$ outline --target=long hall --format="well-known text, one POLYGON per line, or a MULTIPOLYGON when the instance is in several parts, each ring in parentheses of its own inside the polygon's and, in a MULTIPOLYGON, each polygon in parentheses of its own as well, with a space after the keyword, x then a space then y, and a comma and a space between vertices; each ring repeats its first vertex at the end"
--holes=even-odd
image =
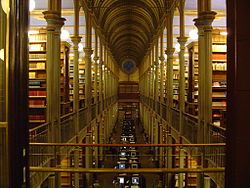
POLYGON ((249 187, 250 161, 249 139, 250 125, 249 111, 250 107, 249 46, 249 32, 250 2, 233 0, 1 0, 0 9, 0 188, 144 188, 224 188, 249 187))

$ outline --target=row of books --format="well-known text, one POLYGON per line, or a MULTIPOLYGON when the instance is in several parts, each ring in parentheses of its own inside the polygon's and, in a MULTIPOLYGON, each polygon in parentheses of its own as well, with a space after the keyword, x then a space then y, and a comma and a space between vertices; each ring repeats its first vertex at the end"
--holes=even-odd
POLYGON ((29 50, 32 51, 45 51, 46 49, 46 43, 40 43, 38 44, 29 44, 29 50))
POLYGON ((29 106, 34 106, 35 105, 40 106, 44 106, 46 103, 46 101, 44 100, 29 100, 29 106))
POLYGON ((45 60, 47 56, 46 57, 46 53, 42 54, 29 54, 29 60, 45 60))
POLYGON ((34 63, 29 63, 29 68, 30 70, 35 69, 45 69, 46 68, 46 64, 45 63, 41 63, 38 62, 34 63))
POLYGON ((29 120, 45 120, 45 115, 29 115, 29 120))
POLYGON ((227 67, 226 63, 213 63, 212 66, 213 71, 214 70, 218 70, 223 71, 221 70, 226 71, 227 67))
POLYGON ((222 101, 218 102, 212 102, 212 106, 215 107, 226 107, 226 101, 222 101))
POLYGON ((213 81, 212 86, 215 87, 227 87, 227 82, 225 81, 213 81))
POLYGON ((42 81, 29 81, 29 86, 37 86, 42 87, 43 85, 42 81))
MULTIPOLYGON (((212 56, 212 61, 226 61, 226 58, 227 60, 226 54, 220 53, 213 53, 212 56)), ((198 53, 194 55, 194 60, 198 61, 198 53)))
POLYGON ((42 42, 43 42, 47 40, 47 37, 45 33, 44 35, 42 34, 38 35, 40 34, 36 34, 34 35, 29 35, 29 41, 32 42, 39 42, 37 41, 42 42))
POLYGON ((46 96, 46 90, 36 90, 32 91, 34 90, 29 90, 29 96, 46 96))
POLYGON ((46 79, 46 74, 45 73, 35 72, 31 72, 30 70, 29 75, 29 79, 38 79, 36 78, 41 79, 46 79))
POLYGON ((226 54, 227 50, 227 46, 224 44, 220 45, 212 45, 212 52, 225 52, 226 54))

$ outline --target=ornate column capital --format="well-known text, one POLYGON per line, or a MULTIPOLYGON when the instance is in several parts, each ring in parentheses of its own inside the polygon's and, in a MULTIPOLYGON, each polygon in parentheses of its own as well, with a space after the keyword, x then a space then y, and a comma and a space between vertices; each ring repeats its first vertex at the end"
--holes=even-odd
POLYGON ((177 37, 177 39, 178 43, 182 46, 184 46, 188 39, 188 37, 181 36, 183 37, 177 37))
POLYGON ((206 31, 212 31, 212 23, 215 18, 215 16, 217 13, 213 11, 207 11, 205 12, 201 12, 200 15, 203 21, 204 26, 203 30, 206 31))
POLYGON ((72 41, 74 45, 78 45, 80 42, 82 37, 78 36, 73 36, 71 37, 71 41, 72 41))
POLYGON ((96 56, 92 59, 96 62, 100 59, 98 58, 100 57, 96 56))
POLYGON ((70 38, 72 39, 71 40, 73 44, 73 49, 78 51, 78 44, 80 43, 81 39, 82 38, 78 36, 74 36, 70 38))
POLYGON ((84 50, 85 56, 89 56, 90 57, 93 53, 93 52, 92 48, 84 48, 84 50))
POLYGON ((195 26, 197 27, 199 31, 202 30, 207 31, 211 31, 212 29, 212 23, 215 18, 215 16, 217 13, 213 11, 205 11, 200 13, 199 12, 199 17, 193 20, 195 22, 195 26))
POLYGON ((196 26, 199 31, 203 30, 204 23, 203 22, 201 18, 196 18, 192 21, 194 21, 194 25, 196 26))
POLYGON ((159 59, 162 63, 165 59, 164 56, 160 56, 159 59))
POLYGON ((175 52, 175 48, 170 48, 166 50, 165 49, 165 53, 169 58, 169 56, 173 56, 174 52, 175 52))
POLYGON ((61 17, 60 18, 60 13, 56 11, 45 11, 44 12, 43 11, 44 17, 48 25, 47 26, 47 30, 59 30, 59 32, 62 26, 63 26, 66 19, 61 17))

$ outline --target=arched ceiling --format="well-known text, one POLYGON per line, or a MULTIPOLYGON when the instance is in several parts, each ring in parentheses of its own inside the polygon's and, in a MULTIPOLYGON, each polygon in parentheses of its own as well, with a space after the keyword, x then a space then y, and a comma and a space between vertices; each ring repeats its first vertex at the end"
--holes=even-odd
MULTIPOLYGON (((92 0, 91 6, 96 20, 102 31, 106 39, 114 57, 120 65, 124 59, 133 59, 136 63, 140 63, 143 57, 146 52, 153 37, 156 33, 158 28, 162 21, 167 9, 165 4, 171 0, 106 0, 92 0)), ((88 4, 91 1, 87 0, 88 4)))

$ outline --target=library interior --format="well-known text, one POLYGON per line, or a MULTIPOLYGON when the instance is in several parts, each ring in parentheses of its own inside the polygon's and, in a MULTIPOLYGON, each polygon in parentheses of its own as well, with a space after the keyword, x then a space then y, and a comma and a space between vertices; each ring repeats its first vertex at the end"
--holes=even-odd
POLYGON ((7 188, 234 188, 248 188, 250 169, 250 62, 249 34, 250 24, 250 1, 224 0, 1 0, 0 9, 0 188, 7 188))

